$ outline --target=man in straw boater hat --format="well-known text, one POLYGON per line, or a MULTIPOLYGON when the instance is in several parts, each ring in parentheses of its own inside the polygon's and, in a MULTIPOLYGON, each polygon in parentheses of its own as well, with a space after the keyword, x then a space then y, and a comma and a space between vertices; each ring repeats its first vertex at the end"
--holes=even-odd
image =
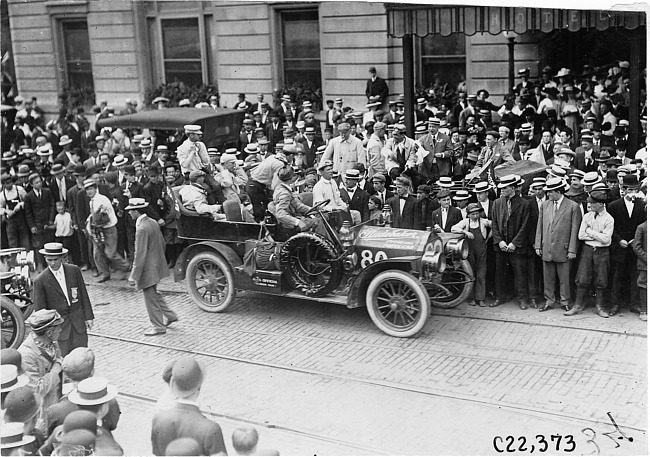
POLYGON ((542 203, 540 208, 534 246, 536 254, 542 258, 543 264, 544 292, 545 304, 538 310, 542 312, 551 309, 556 301, 555 296, 556 284, 559 284, 560 306, 568 312, 571 293, 570 288, 570 273, 571 261, 576 259, 578 251, 578 233, 582 216, 579 205, 564 196, 568 186, 563 178, 554 177, 548 179, 543 190, 547 193, 548 200, 542 203))
POLYGON ((135 285, 143 291, 146 309, 153 328, 145 332, 144 336, 153 336, 166 333, 166 327, 177 321, 178 317, 169 307, 163 298, 157 291, 157 285, 162 278, 166 277, 169 273, 165 256, 165 242, 157 223, 146 214, 146 210, 149 203, 142 198, 130 198, 129 205, 125 208, 130 214, 132 219, 136 221, 135 249, 133 265, 128 281, 131 285, 135 285))
POLYGON ((35 278, 33 295, 35 309, 48 309, 57 311, 64 319, 58 341, 63 357, 77 347, 87 347, 88 343, 87 331, 93 327, 94 314, 81 271, 76 265, 63 262, 65 256, 68 252, 61 243, 47 243, 39 252, 43 255, 48 267, 35 278))
POLYGON ((178 438, 193 438, 199 445, 202 451, 197 455, 216 455, 221 453, 226 454, 226 449, 221 428, 218 424, 208 419, 201 413, 198 403, 199 394, 206 375, 204 366, 193 357, 187 356, 177 359, 173 366, 170 382, 171 392, 177 400, 173 407, 157 412, 153 418, 151 438, 153 454, 157 456, 165 455, 165 450, 168 444, 178 438))

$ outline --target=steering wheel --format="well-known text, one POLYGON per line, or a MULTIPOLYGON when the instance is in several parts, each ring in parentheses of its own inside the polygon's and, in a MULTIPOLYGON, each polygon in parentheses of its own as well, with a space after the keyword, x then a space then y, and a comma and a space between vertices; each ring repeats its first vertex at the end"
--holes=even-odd
POLYGON ((305 213, 305 216, 309 216, 314 215, 320 212, 321 208, 322 209, 329 204, 331 200, 327 199, 321 202, 320 202, 312 207, 309 211, 305 213))

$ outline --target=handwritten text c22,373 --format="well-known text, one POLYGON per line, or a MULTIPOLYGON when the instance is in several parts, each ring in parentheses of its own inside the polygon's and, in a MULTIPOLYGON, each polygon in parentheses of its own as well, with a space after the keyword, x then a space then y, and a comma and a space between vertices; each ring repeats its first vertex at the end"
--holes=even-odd
POLYGON ((536 435, 534 440, 529 440, 524 436, 515 437, 510 435, 505 437, 497 436, 493 437, 493 446, 496 452, 501 453, 518 453, 527 452, 532 453, 536 451, 541 453, 546 452, 564 452, 571 453, 576 449, 576 445, 573 435, 551 435, 548 437, 544 435, 536 435))

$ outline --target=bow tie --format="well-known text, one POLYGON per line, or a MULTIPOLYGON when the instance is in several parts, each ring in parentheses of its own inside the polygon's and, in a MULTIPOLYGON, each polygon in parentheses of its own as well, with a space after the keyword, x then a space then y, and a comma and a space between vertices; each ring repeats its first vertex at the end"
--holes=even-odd
POLYGON ((407 200, 407 197, 405 196, 399 196, 399 199, 402 200, 407 200))

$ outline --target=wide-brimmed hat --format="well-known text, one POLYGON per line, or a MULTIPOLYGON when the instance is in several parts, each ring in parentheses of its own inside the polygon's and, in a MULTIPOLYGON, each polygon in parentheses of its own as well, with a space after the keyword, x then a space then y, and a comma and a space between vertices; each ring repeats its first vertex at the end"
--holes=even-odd
POLYGON ((437 185, 442 188, 450 188, 454 185, 453 181, 451 177, 441 176, 437 182, 436 180, 436 185, 437 185))
POLYGON ((163 103, 169 103, 170 100, 168 98, 161 96, 157 96, 159 97, 154 98, 152 102, 152 104, 163 103))
POLYGON ((329 166, 333 166, 333 162, 329 160, 325 160, 319 165, 318 170, 319 171, 320 171, 326 167, 329 166))
POLYGON ((565 77, 569 75, 570 74, 570 70, 566 68, 561 68, 555 76, 557 78, 561 77, 565 77))
POLYGON ((43 248, 39 250, 39 253, 45 256, 60 256, 64 255, 68 253, 68 249, 64 248, 62 243, 53 242, 51 243, 45 243, 43 248))
POLYGON ((18 171, 16 175, 19 177, 26 177, 30 175, 30 169, 28 165, 23 165, 25 164, 18 166, 18 171))
POLYGON ((2 155, 2 161, 11 161, 16 159, 17 157, 17 155, 11 151, 5 151, 2 155))
POLYGON ((376 173, 372 176, 371 180, 372 182, 376 181, 380 181, 385 184, 386 182, 386 177, 384 174, 380 173, 376 173))
POLYGON ((83 185, 84 189, 86 189, 90 187, 97 187, 97 184, 94 179, 90 178, 84 180, 83 185))
POLYGON ((60 163, 56 163, 52 165, 50 172, 53 175, 57 175, 63 173, 65 170, 64 165, 60 163))
POLYGON ((574 151, 567 147, 564 147, 559 150, 559 151, 555 153, 555 155, 564 154, 570 155, 573 158, 575 158, 576 154, 574 151))
POLYGON ((500 178, 499 183, 497 186, 500 189, 510 186, 514 186, 518 185, 519 179, 519 177, 513 174, 509 174, 500 178))
POLYGON ((189 124, 188 125, 184 125, 184 130, 186 134, 202 134, 201 128, 199 125, 189 124))
POLYGON ((598 156, 598 157, 595 158, 595 161, 600 162, 606 162, 611 158, 610 153, 604 150, 601 150, 601 151, 598 156))
POLYGON ((449 190, 449 189, 444 188, 438 192, 436 196, 439 200, 447 197, 451 197, 451 193, 449 190))
POLYGON ((571 177, 575 177, 579 179, 580 181, 584 178, 586 173, 584 171, 577 169, 576 169, 567 175, 571 178, 571 177))
POLYGON ((145 208, 150 204, 143 198, 129 198, 129 203, 125 210, 135 210, 145 208))
POLYGON ((116 156, 113 162, 113 165, 117 167, 124 165, 125 165, 128 163, 128 159, 123 155, 122 156, 121 154, 116 156))
POLYGON ((100 377, 90 377, 79 382, 76 389, 71 392, 68 396, 69 401, 78 405, 97 405, 105 403, 117 396, 118 392, 117 387, 108 383, 107 379, 100 377))
POLYGON ((63 146, 69 144, 70 144, 74 141, 69 137, 70 136, 64 135, 60 138, 59 145, 59 146, 63 146))
POLYGON ((471 198, 469 191, 465 190, 458 190, 455 194, 453 198, 453 200, 458 201, 466 200, 471 198))
POLYGON ((549 172, 552 176, 560 178, 564 178, 567 174, 567 170, 562 167, 556 164, 555 164, 550 168, 549 172))
POLYGON ((490 187, 488 182, 486 181, 481 181, 474 186, 473 191, 475 193, 485 192, 489 191, 490 187))
POLYGON ((592 186, 602 181, 601 180, 601 179, 597 172, 589 172, 584 175, 584 176, 581 181, 582 184, 586 186, 592 186))
POLYGON ((229 153, 225 153, 221 155, 220 160, 220 164, 224 164, 230 162, 236 162, 237 160, 237 156, 233 154, 229 153))
MULTIPOLYGON (((170 387, 173 393, 181 398, 185 398, 198 390, 201 386, 205 377, 205 371, 201 363, 194 358, 189 356, 185 356, 176 360, 172 369, 172 374, 170 382, 170 387)), ((289 167, 285 169, 292 170, 289 167)))
POLYGON ((250 143, 245 146, 245 152, 249 154, 255 154, 259 152, 259 148, 257 143, 250 143))
POLYGON ((45 329, 49 327, 61 325, 64 321, 63 319, 57 311, 48 309, 41 309, 33 312, 30 316, 25 322, 31 329, 37 332, 45 329))
POLYGON ((18 373, 18 367, 13 364, 9 364, 3 360, 0 369, 1 385, 0 392, 4 393, 12 391, 28 384, 29 380, 26 376, 18 373))
POLYGON ((152 147, 152 143, 150 139, 148 138, 146 138, 142 140, 139 145, 140 149, 146 149, 152 147))
POLYGON ((24 435, 24 423, 20 422, 14 422, 10 423, 6 423, 2 426, 2 430, 0 432, 0 449, 10 449, 20 447, 35 441, 35 437, 30 435, 24 435))
POLYGON ((360 180, 361 178, 360 171, 356 169, 347 169, 345 173, 345 179, 356 180, 360 180))
POLYGON ((547 180, 543 190, 548 192, 549 191, 562 191, 566 190, 566 183, 563 178, 555 177, 554 178, 550 178, 547 180))

